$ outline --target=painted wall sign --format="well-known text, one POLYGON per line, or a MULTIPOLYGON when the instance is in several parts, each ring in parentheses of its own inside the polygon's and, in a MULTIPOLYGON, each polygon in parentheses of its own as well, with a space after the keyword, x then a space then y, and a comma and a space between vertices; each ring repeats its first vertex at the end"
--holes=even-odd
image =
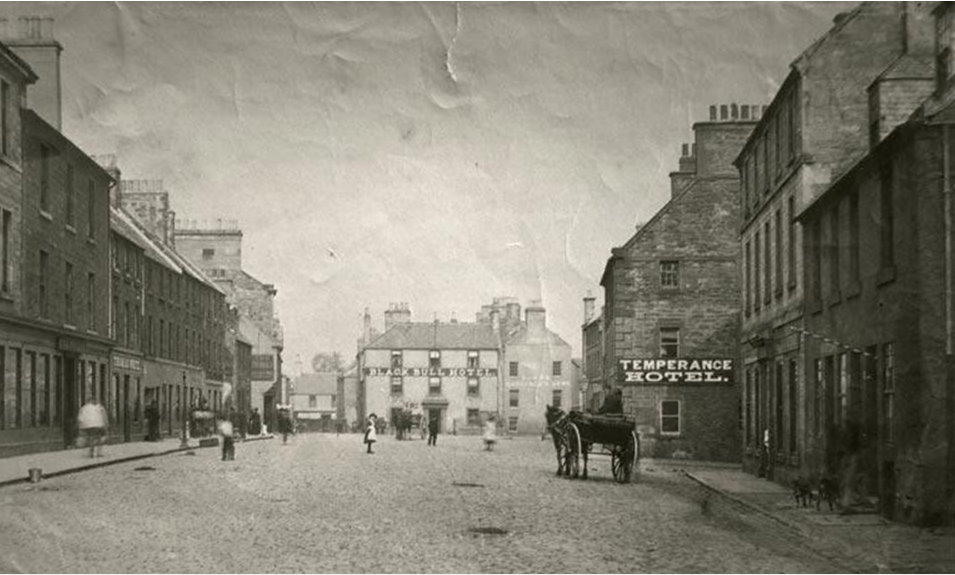
POLYGON ((389 368, 367 367, 363 369, 363 374, 367 376, 393 376, 416 377, 493 377, 497 375, 498 370, 495 368, 389 368))
POLYGON ((733 383, 733 359, 624 359, 618 361, 619 381, 623 383, 654 384, 692 384, 733 383))
POLYGON ((113 357, 113 365, 114 369, 120 369, 132 371, 142 371, 141 363, 139 359, 115 355, 113 357))

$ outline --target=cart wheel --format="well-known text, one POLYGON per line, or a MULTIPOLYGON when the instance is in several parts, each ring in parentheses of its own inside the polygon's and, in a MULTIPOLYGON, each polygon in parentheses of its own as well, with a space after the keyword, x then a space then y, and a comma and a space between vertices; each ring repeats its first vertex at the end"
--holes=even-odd
POLYGON ((578 478, 580 474, 581 441, 579 431, 576 425, 572 423, 568 425, 567 431, 566 464, 567 475, 572 478, 578 478))
POLYGON ((612 470, 613 476, 618 483, 630 483, 638 449, 638 441, 634 432, 631 432, 626 443, 622 445, 615 445, 612 454, 612 470))

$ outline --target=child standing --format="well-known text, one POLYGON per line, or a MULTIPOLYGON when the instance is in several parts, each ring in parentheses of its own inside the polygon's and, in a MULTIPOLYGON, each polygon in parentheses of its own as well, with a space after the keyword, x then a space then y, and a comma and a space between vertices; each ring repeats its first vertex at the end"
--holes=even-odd
POLYGON ((376 437, 377 435, 376 430, 377 418, 376 414, 373 413, 369 415, 364 437, 364 441, 367 446, 367 453, 372 455, 372 446, 376 441, 376 437))
POLYGON ((485 449, 488 451, 492 451, 493 447, 496 442, 496 427, 494 415, 489 415, 484 426, 483 440, 485 444, 485 449))

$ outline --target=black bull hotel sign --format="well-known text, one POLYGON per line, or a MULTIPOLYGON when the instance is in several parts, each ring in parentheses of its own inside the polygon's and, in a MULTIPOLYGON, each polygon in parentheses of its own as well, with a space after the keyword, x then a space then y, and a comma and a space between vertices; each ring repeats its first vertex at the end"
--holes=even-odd
POLYGON ((363 374, 367 376, 395 376, 418 377, 493 377, 497 375, 497 368, 392 368, 364 367, 363 374))
POLYGON ((618 362, 619 381, 623 383, 652 384, 725 384, 733 383, 733 359, 623 359, 618 362))

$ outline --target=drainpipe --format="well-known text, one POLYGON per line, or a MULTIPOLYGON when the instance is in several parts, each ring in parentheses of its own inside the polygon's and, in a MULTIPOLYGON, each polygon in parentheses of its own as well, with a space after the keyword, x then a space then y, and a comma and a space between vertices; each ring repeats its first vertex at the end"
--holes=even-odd
MULTIPOLYGON (((945 250, 944 272, 945 276, 945 287, 946 367, 945 391, 947 414, 947 466, 946 497, 950 506, 955 505, 953 498, 953 481, 955 481, 955 420, 955 367, 955 342, 953 336, 953 290, 952 261, 953 249, 951 203, 952 203, 951 166, 950 158, 951 152, 951 124, 946 123, 942 125, 943 181, 943 214, 945 250)), ((949 513, 955 510, 950 508, 949 513)))

